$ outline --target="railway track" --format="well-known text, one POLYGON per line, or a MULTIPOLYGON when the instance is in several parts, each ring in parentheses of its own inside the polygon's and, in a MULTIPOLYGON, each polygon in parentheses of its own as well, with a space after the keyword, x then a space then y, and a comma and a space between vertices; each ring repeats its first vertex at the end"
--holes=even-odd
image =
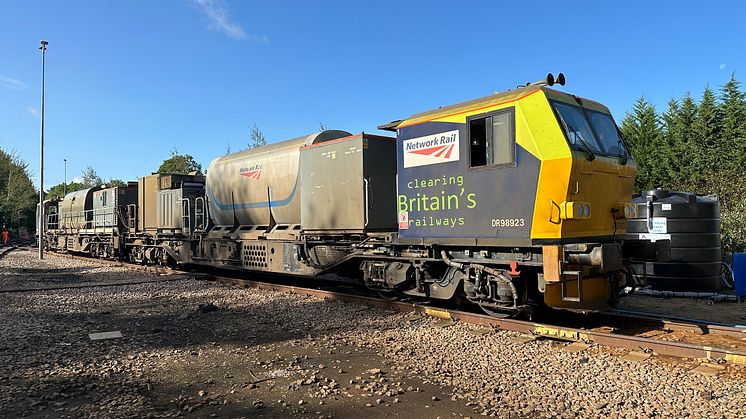
MULTIPOLYGON (((538 337, 594 344, 680 358, 698 358, 721 362, 746 365, 746 352, 737 349, 649 337, 639 336, 639 332, 656 330, 689 332, 696 335, 708 335, 746 341, 746 328, 734 325, 712 324, 698 320, 663 316, 647 313, 617 311, 606 313, 576 314, 563 324, 539 322, 507 318, 498 318, 483 314, 407 301, 394 301, 346 292, 240 278, 222 275, 202 275, 204 279, 210 278, 221 284, 309 296, 322 299, 339 300, 400 312, 414 312, 429 316, 525 334, 538 337)), ((112 260, 92 259, 100 263, 162 273, 179 272, 169 268, 145 266, 112 260)), ((62 256, 91 261, 91 258, 67 254, 62 256)))
MULTIPOLYGON (((340 300, 367 305, 379 308, 404 312, 415 312, 430 316, 532 335, 541 337, 588 343, 595 343, 600 345, 637 351, 651 352, 662 355, 684 358, 701 358, 746 365, 746 352, 723 348, 622 334, 604 331, 566 327, 558 325, 506 318, 496 318, 491 316, 459 310, 432 307, 422 304, 399 301, 392 301, 376 298, 302 287, 220 276, 216 276, 215 280, 220 283, 244 287, 276 291, 325 299, 340 300)), ((710 333, 746 337, 743 329, 719 326, 716 328, 708 329, 710 333)), ((702 330, 701 325, 669 322, 664 323, 669 327, 687 328, 687 330, 702 330)))

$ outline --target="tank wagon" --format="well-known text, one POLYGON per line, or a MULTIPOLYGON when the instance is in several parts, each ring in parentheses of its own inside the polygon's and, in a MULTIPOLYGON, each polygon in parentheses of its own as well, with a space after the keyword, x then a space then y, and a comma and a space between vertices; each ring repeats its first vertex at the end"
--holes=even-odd
MULTIPOLYGON (((205 178, 154 175, 139 179, 136 203, 127 203, 123 255, 133 261, 228 267, 248 271, 324 277, 361 283, 387 297, 409 296, 473 302, 494 315, 514 314, 540 306, 598 310, 614 303, 619 291, 633 280, 624 267, 626 257, 651 257, 650 246, 625 236, 628 219, 637 217, 637 207, 630 202, 636 166, 608 109, 600 103, 550 88, 555 80, 550 74, 545 80, 500 93, 410 116, 378 127, 396 134, 392 137, 329 130, 219 157, 211 162, 205 178)), ((71 219, 72 223, 98 226, 91 219, 71 219)), ((81 202, 93 192, 81 192, 72 197, 81 202)), ((60 207, 61 221, 67 196, 60 207)))

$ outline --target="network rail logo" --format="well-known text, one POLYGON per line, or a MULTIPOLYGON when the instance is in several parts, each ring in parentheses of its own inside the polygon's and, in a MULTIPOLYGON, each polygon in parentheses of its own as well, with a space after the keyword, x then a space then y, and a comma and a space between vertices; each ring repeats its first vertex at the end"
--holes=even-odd
POLYGON ((240 170, 240 174, 251 179, 258 180, 260 179, 262 171, 262 167, 259 165, 254 165, 247 168, 242 167, 240 170))
POLYGON ((407 168, 456 161, 460 159, 459 148, 459 130, 444 132, 406 140, 403 142, 404 152, 404 167, 407 168))

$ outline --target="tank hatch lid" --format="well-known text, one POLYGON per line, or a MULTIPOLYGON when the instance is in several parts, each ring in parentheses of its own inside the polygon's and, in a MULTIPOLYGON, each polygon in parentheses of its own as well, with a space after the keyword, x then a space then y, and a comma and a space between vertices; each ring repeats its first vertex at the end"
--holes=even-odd
POLYGON ((397 138, 392 137, 369 134, 363 132, 359 134, 346 136, 331 140, 309 144, 302 145, 300 149, 305 150, 311 148, 322 147, 328 145, 334 144, 339 142, 348 141, 359 138, 362 138, 366 140, 375 140, 373 141, 385 140, 392 141, 397 138))

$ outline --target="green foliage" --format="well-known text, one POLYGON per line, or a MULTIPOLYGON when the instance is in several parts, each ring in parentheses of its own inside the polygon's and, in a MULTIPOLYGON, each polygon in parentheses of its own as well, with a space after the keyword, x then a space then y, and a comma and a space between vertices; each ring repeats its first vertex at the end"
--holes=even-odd
MULTIPOLYGON (((64 192, 65 190, 63 182, 48 189, 46 194, 47 198, 64 197, 64 192)), ((82 183, 76 182, 69 182, 66 189, 68 193, 88 188, 88 186, 82 183)))
POLYGON ((102 179, 91 166, 87 166, 85 170, 83 171, 82 176, 82 183, 88 188, 95 187, 103 184, 104 183, 102 179))
POLYGON ((721 136, 721 147, 734 150, 731 154, 732 159, 723 159, 721 167, 726 170, 728 174, 735 175, 741 173, 746 161, 746 99, 744 93, 740 91, 740 84, 735 78, 734 73, 727 83, 721 87, 720 95, 722 103, 721 107, 722 111, 721 136))
POLYGON ((654 107, 641 96, 636 102, 631 111, 627 113, 622 122, 621 130, 630 147, 630 151, 634 157, 638 167, 637 186, 643 189, 649 189, 664 180, 666 169, 665 164, 659 164, 658 160, 665 152, 661 149, 664 144, 664 138, 659 117, 654 107))
POLYGON ((706 194, 717 195, 721 205, 721 226, 722 242, 725 259, 734 252, 746 252, 746 179, 743 172, 746 162, 746 97, 734 75, 720 88, 717 96, 709 86, 705 87, 699 104, 687 93, 681 100, 671 99, 665 112, 658 115, 653 107, 643 98, 639 99, 623 120, 621 129, 630 146, 632 155, 638 165, 637 190, 643 190, 658 187, 706 194))
POLYGON ((13 232, 22 227, 33 229, 35 225, 35 212, 39 196, 31 181, 27 163, 15 154, 0 150, 0 220, 2 224, 13 232))
POLYGON ((177 174, 188 174, 191 172, 195 172, 199 175, 202 175, 202 167, 191 155, 185 154, 179 154, 177 149, 172 150, 170 158, 163 161, 157 171, 158 173, 177 174))
POLYGON ((109 187, 122 186, 126 186, 127 184, 126 182, 120 179, 112 178, 111 178, 106 182, 106 186, 109 187))

